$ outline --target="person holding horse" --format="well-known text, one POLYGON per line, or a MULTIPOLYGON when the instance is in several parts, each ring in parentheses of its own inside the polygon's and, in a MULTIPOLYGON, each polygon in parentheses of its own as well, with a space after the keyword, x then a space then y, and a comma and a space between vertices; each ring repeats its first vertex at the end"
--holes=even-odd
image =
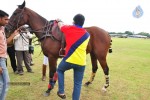
POLYGON ((31 60, 29 52, 29 39, 33 38, 32 37, 32 35, 26 28, 26 26, 21 26, 20 29, 20 34, 18 34, 18 35, 14 37, 14 41, 16 53, 17 63, 17 72, 18 70, 17 74, 22 75, 23 75, 24 70, 23 72, 22 60, 23 61, 24 61, 25 66, 27 70, 27 72, 33 73, 33 72, 30 65, 30 60, 31 60))
POLYGON ((72 100, 78 100, 80 99, 80 95, 82 82, 83 77, 86 63, 86 50, 90 37, 89 33, 83 28, 82 27, 84 23, 85 19, 85 18, 82 14, 78 14, 74 16, 73 21, 74 21, 73 25, 64 25, 63 22, 58 19, 57 18, 58 25, 60 29, 64 34, 66 39, 66 52, 64 57, 60 63, 57 70, 58 76, 58 90, 57 94, 60 98, 65 99, 66 97, 64 89, 64 72, 67 70, 73 69, 74 73, 74 84, 72 96, 72 100))
POLYGON ((6 66, 7 50, 7 44, 10 44, 15 36, 18 34, 18 30, 17 30, 12 34, 11 34, 9 38, 6 39, 4 28, 5 25, 8 24, 9 18, 8 20, 9 15, 5 12, 2 10, 0 10, 0 100, 5 100, 7 92, 9 87, 9 83, 10 81, 8 71, 6 66))

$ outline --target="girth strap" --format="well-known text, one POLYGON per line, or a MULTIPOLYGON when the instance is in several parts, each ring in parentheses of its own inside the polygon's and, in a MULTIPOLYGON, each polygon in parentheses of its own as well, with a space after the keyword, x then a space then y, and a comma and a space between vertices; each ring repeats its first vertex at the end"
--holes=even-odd
POLYGON ((60 48, 59 55, 60 57, 64 57, 65 53, 65 39, 64 35, 62 35, 61 46, 61 50, 60 48))

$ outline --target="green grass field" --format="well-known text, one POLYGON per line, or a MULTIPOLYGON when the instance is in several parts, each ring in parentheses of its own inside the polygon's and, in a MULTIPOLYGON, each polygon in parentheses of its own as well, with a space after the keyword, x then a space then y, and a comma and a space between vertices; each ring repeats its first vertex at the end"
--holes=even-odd
MULTIPOLYGON (((137 39, 125 38, 127 39, 121 38, 112 38, 113 42, 112 43, 113 53, 109 54, 108 54, 107 58, 109 67, 110 69, 110 87, 108 87, 107 92, 105 94, 100 91, 102 87, 105 82, 104 75, 101 67, 99 66, 94 82, 88 87, 82 87, 81 96, 81 100, 150 100, 150 40, 148 39, 137 39)), ((12 82, 30 82, 30 85, 10 85, 10 88, 8 92, 6 100, 60 100, 56 93, 57 93, 58 84, 56 83, 55 87, 52 91, 49 97, 44 97, 43 94, 44 91, 47 90, 48 80, 48 72, 47 75, 47 80, 45 81, 41 81, 41 72, 43 59, 43 55, 42 53, 40 54, 41 51, 39 46, 35 46, 35 53, 33 58, 36 65, 32 66, 34 73, 28 73, 26 72, 26 68, 24 67, 25 72, 23 76, 17 75, 12 72, 12 68, 10 67, 10 63, 8 63, 8 68, 11 81, 12 82)), ((66 72, 65 77, 65 89, 67 97, 67 99, 65 100, 71 100, 72 91, 73 85, 73 77, 72 70, 66 72)), ((84 76, 83 83, 83 84, 90 78, 91 72, 91 65, 89 55, 87 55, 88 59, 87 60, 87 65, 84 76)), ((47 68, 47 73, 49 70, 49 68, 47 68)), ((59 59, 58 62, 59 63, 61 59, 59 59)))

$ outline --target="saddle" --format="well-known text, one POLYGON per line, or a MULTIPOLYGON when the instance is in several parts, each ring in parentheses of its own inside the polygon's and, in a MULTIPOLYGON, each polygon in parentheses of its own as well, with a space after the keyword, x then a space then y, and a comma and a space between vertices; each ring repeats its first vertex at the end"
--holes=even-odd
POLYGON ((61 42, 61 47, 59 51, 59 55, 60 57, 64 57, 65 53, 65 48, 66 44, 65 41, 65 37, 63 33, 61 31, 58 26, 58 24, 56 20, 52 20, 51 22, 50 20, 50 25, 52 25, 51 33, 54 38, 55 39, 61 42))

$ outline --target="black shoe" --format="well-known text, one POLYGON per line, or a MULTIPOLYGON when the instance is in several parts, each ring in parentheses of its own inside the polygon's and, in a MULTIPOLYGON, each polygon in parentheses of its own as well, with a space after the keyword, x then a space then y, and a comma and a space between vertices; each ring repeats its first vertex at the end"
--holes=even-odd
POLYGON ((31 73, 35 73, 32 71, 27 71, 27 72, 31 73))
POLYGON ((57 92, 57 95, 62 99, 66 99, 66 95, 64 94, 62 95, 58 93, 60 92, 57 92))
POLYGON ((33 66, 35 64, 32 62, 31 61, 30 66, 33 66))
POLYGON ((17 70, 13 73, 18 74, 19 74, 19 72, 17 70))
POLYGON ((23 71, 19 71, 18 73, 19 75, 23 75, 24 74, 23 71))

